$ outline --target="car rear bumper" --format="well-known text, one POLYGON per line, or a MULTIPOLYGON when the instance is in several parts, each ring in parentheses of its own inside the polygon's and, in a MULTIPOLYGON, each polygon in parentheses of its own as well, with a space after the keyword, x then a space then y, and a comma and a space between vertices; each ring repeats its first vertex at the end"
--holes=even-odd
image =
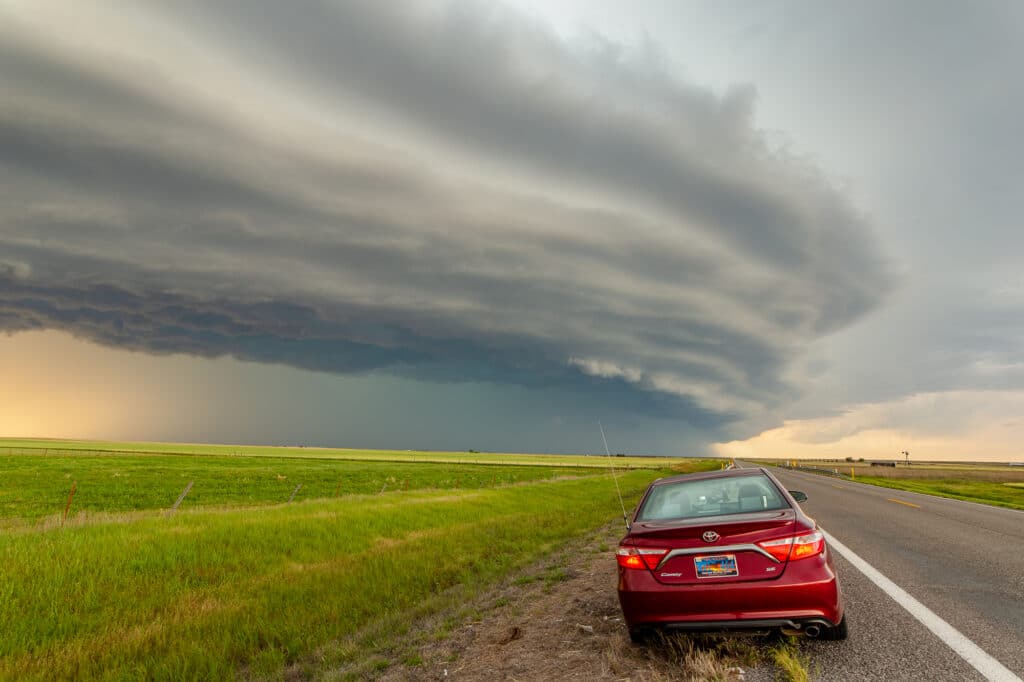
POLYGON ((711 632, 741 630, 764 630, 785 629, 799 631, 811 625, 816 625, 820 627, 833 627, 839 623, 829 621, 822 617, 805 618, 763 619, 715 621, 687 621, 658 624, 661 629, 694 632, 711 632))
POLYGON ((838 581, 825 552, 818 556, 789 563, 782 575, 774 579, 746 582, 705 584, 669 585, 658 583, 650 570, 619 569, 619 598, 628 627, 655 626, 672 629, 697 630, 799 628, 809 624, 838 625, 844 614, 838 581))

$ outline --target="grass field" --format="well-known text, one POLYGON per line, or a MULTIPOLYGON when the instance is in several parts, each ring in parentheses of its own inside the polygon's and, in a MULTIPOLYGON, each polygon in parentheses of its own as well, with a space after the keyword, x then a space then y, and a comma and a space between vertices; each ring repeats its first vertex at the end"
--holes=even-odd
POLYGON ((467 463, 481 464, 555 466, 561 467, 574 466, 590 468, 661 468, 689 462, 689 458, 674 458, 639 456, 608 457, 603 453, 588 455, 560 455, 500 453, 393 450, 374 450, 304 447, 132 442, 26 439, 0 438, 0 454, 170 454, 256 456, 398 462, 467 463))
POLYGON ((336 497, 340 495, 374 493, 390 489, 477 488, 594 472, 571 467, 444 464, 274 457, 171 455, 127 455, 112 453, 104 455, 0 455, 0 471, 4 471, 0 491, 0 528, 14 520, 34 520, 47 515, 63 514, 72 484, 77 486, 70 513, 119 512, 169 508, 190 481, 196 483, 181 504, 181 509, 215 505, 260 505, 286 502, 301 483, 294 500, 336 497))
MULTIPOLYGON (((562 543, 618 517, 620 512, 610 471, 571 468, 574 478, 565 478, 558 467, 347 461, 252 456, 139 454, 5 455, 1 491, 14 532, 0 533, 0 679, 227 679, 236 677, 281 679, 287 670, 305 676, 324 674, 339 666, 368 673, 389 663, 380 656, 417 618, 458 605, 517 568, 555 551, 562 543), (85 512, 62 527, 52 522, 75 476, 85 512), (185 481, 196 479, 191 506, 172 516, 161 515, 185 481), (289 504, 282 504, 298 482, 308 494, 289 504), (378 482, 394 481, 381 495, 378 482), (349 486, 334 497, 338 480, 349 486), (409 478, 408 492, 396 484, 409 478)), ((620 471, 618 479, 629 506, 650 480, 671 470, 620 471)), ((720 461, 688 460, 688 470, 718 469, 720 461)))
POLYGON ((906 479, 858 476, 857 481, 895 489, 903 490, 1017 509, 1024 509, 1024 485, 1019 483, 952 478, 938 479, 906 479))
MULTIPOLYGON (((896 489, 1024 510, 1024 468, 987 463, 918 463, 909 465, 901 464, 895 467, 873 467, 868 464, 855 464, 839 461, 808 460, 798 462, 802 467, 835 470, 841 475, 856 481, 896 489)), ((779 461, 760 460, 760 463, 779 465, 779 461)))
MULTIPOLYGON (((851 469, 855 478, 866 476, 877 478, 912 479, 956 479, 1001 482, 1024 481, 1024 467, 990 463, 924 463, 920 462, 909 465, 900 462, 896 467, 887 467, 873 466, 869 463, 854 463, 838 460, 798 460, 799 466, 833 469, 844 475, 851 475, 851 469)), ((782 463, 778 460, 759 460, 760 463, 778 465, 782 463)))

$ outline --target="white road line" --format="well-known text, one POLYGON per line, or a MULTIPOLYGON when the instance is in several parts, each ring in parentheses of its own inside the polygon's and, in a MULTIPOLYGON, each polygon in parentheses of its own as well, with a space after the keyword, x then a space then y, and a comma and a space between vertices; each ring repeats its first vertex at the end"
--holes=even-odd
POLYGON ((1019 677, 916 599, 828 533, 822 530, 828 544, 926 627, 987 679, 993 682, 1023 682, 1019 677))

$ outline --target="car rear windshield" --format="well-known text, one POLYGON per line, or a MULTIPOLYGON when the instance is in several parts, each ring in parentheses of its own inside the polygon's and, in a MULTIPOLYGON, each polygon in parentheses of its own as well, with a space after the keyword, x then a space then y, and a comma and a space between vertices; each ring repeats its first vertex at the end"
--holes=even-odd
POLYGON ((789 508, 788 503, 770 479, 762 474, 757 476, 730 477, 690 480, 655 486, 644 502, 637 519, 642 521, 696 518, 706 516, 741 513, 789 508))

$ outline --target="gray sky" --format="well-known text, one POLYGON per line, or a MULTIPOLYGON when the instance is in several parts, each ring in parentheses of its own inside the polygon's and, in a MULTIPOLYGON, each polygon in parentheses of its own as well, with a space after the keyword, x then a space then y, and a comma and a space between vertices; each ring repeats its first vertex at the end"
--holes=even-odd
POLYGON ((1024 60, 1024 12, 1016 3, 635 3, 306 3, 249 3, 1 3, 0 11, 0 327, 0 362, 18 370, 34 399, 8 408, 0 430, 11 435, 59 435, 404 447, 587 451, 597 449, 596 420, 610 426, 618 451, 695 454, 882 453, 907 446, 936 457, 1011 456, 1024 430, 1015 407, 1024 405, 1024 233, 1020 229, 1024 87, 1014 71, 1024 60), (100 376, 116 387, 100 401, 110 409, 69 422, 41 413, 49 393, 87 402, 100 376), (54 353, 77 360, 56 372, 54 353))

